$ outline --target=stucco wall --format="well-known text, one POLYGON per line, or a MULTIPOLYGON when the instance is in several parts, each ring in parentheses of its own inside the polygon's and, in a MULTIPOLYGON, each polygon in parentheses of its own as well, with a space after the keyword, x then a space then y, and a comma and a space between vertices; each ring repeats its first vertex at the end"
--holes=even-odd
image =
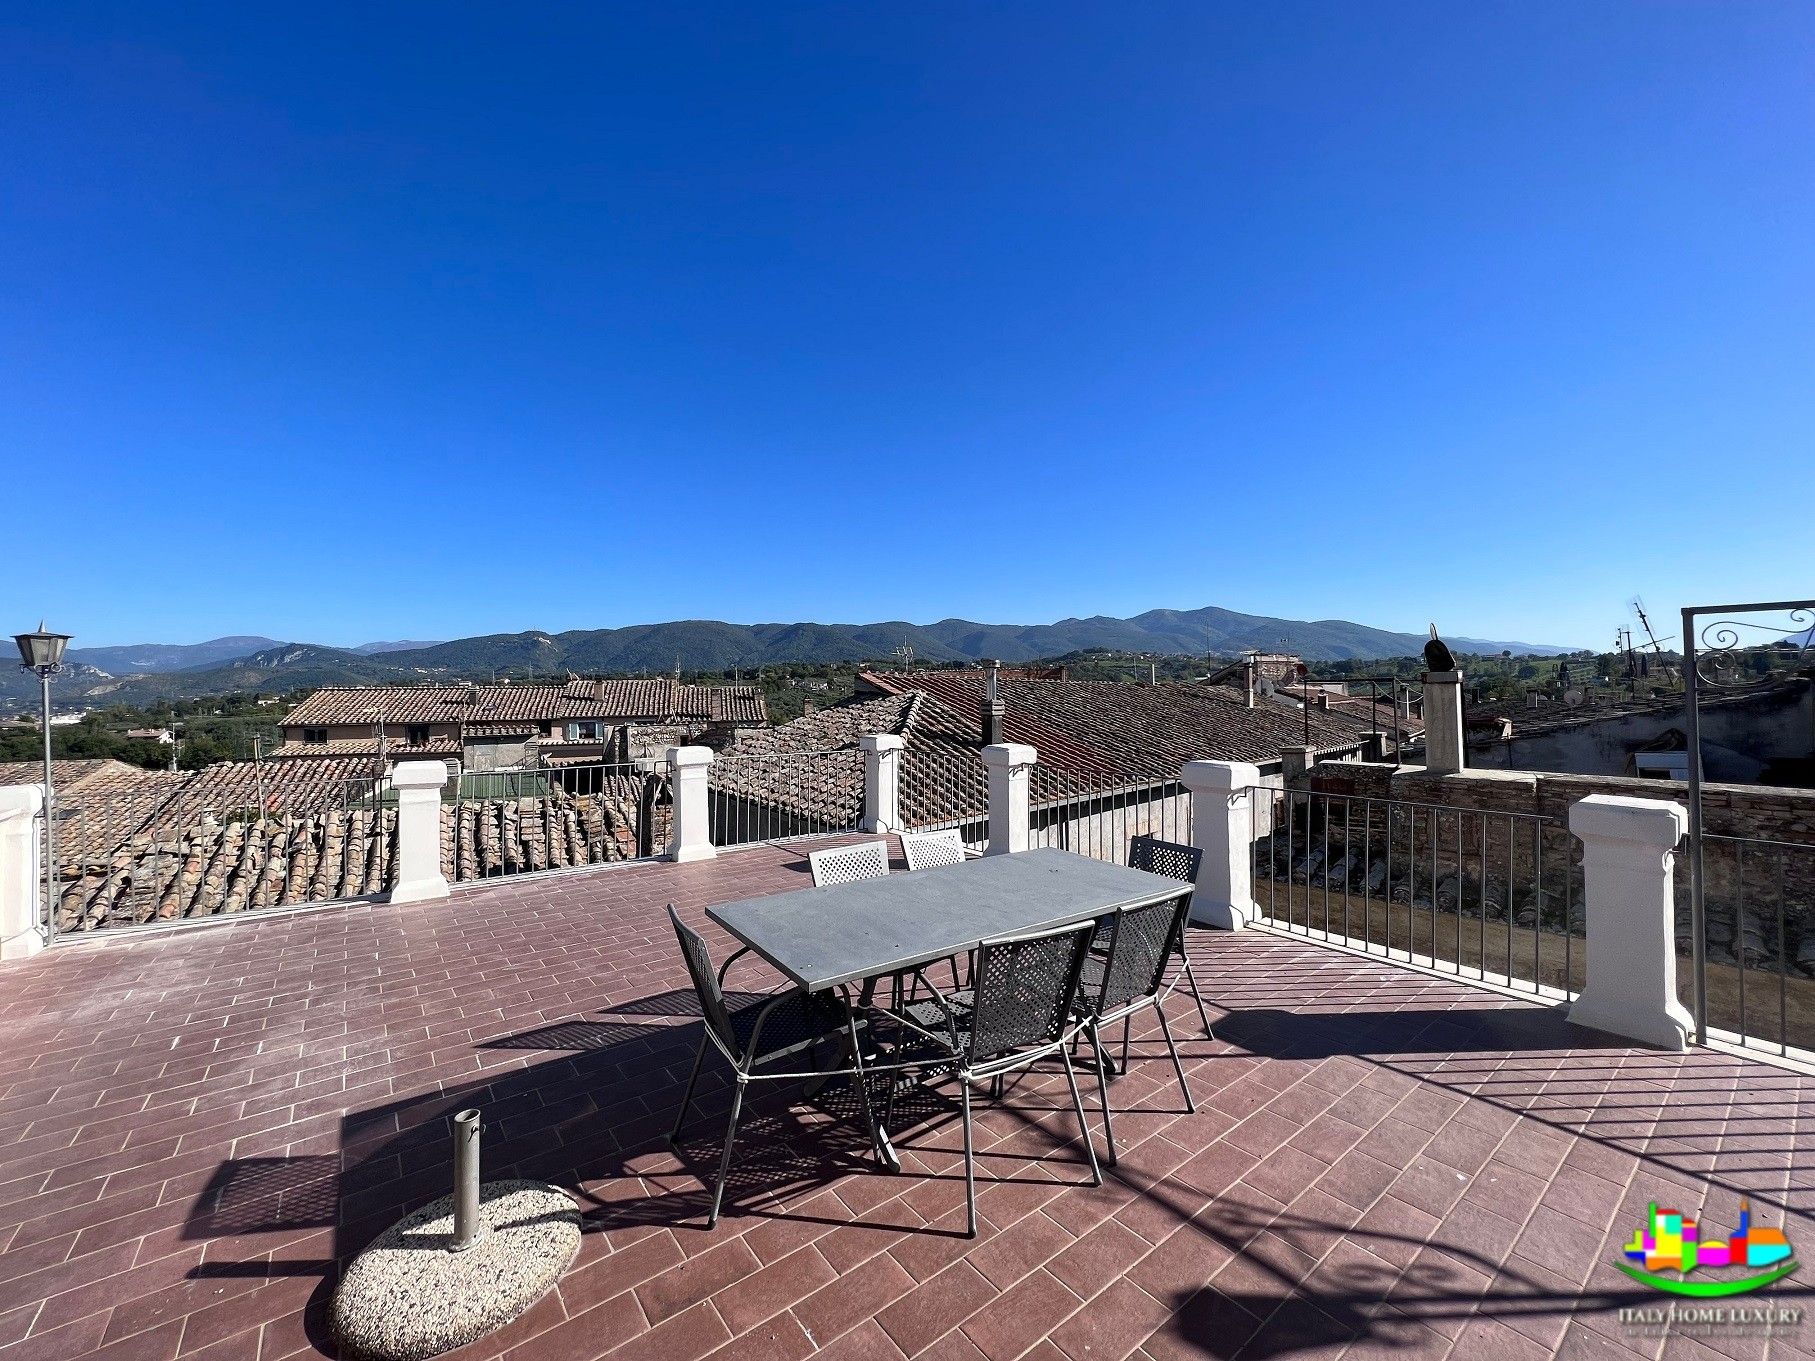
MULTIPOLYGON (((1717 699, 1704 705, 1702 715, 1704 770, 1708 779, 1737 783, 1755 782, 1773 758, 1807 756, 1815 746, 1815 702, 1807 681, 1739 699, 1717 699)), ((1470 739, 1469 763, 1476 768, 1624 776, 1629 755, 1674 729, 1687 730, 1681 705, 1658 710, 1617 714, 1555 731, 1522 734, 1517 716, 1510 741, 1470 739)))

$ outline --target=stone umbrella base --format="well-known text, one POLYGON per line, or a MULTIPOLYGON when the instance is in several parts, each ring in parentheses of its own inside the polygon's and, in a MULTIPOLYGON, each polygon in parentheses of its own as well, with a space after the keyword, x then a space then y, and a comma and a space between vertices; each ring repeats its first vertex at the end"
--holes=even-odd
POLYGON ((579 1210, 571 1195, 534 1181, 496 1181, 481 1186, 480 1217, 486 1231, 464 1252, 448 1251, 453 1231, 453 1196, 444 1197, 406 1216, 351 1262, 336 1291, 329 1313, 335 1338, 349 1354, 377 1361, 421 1361, 474 1341, 518 1317, 552 1287, 575 1258, 580 1240, 579 1210))

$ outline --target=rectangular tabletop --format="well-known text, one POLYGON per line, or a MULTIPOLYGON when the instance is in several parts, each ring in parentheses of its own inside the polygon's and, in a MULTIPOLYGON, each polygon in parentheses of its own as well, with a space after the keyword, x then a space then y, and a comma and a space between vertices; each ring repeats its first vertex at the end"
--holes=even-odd
POLYGON ((1179 881, 1053 849, 1040 849, 979 859, 956 865, 715 905, 706 914, 803 988, 818 990, 938 960, 967 951, 981 939, 1068 925, 1169 898, 1190 890, 1179 881))

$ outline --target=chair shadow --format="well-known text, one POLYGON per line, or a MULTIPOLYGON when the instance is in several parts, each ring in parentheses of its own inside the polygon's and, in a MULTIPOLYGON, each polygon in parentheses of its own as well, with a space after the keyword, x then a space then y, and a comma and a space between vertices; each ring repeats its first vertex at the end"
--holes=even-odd
MULTIPOLYGON (((582 1203, 582 1232, 595 1233, 646 1225, 677 1229, 705 1225, 730 1097, 729 1070, 710 1052, 682 1139, 672 1147, 666 1138, 701 1036, 698 1001, 691 990, 669 990, 603 1008, 599 1016, 565 1020, 478 1042, 473 1051, 543 1051, 545 1060, 476 1074, 471 1080, 349 1112, 341 1119, 338 1154, 225 1159, 191 1207, 184 1226, 185 1238, 247 1240, 244 1258, 211 1258, 189 1272, 192 1279, 320 1277, 304 1308, 304 1326, 316 1346, 333 1355, 327 1309, 344 1263, 405 1214, 451 1190, 452 1116, 471 1106, 484 1112, 483 1178, 546 1181, 571 1190, 582 1203), (272 1253, 261 1237, 322 1232, 320 1252, 272 1253)), ((726 1210, 742 1216, 864 1226, 898 1232, 935 1232, 882 1211, 823 1218, 797 1205, 852 1174, 886 1175, 877 1168, 856 1090, 849 1081, 833 1081, 807 1101, 801 1085, 781 1081, 746 1103, 726 1192, 726 1210)), ((733 1007, 759 994, 731 994, 733 1007)))
MULTIPOLYGON (((697 995, 691 988, 670 990, 625 1002, 600 1007, 600 1015, 648 1016, 698 1019, 702 1014, 697 995)), ((727 990, 724 995, 727 1007, 734 1011, 740 1007, 762 999, 771 994, 727 990)))

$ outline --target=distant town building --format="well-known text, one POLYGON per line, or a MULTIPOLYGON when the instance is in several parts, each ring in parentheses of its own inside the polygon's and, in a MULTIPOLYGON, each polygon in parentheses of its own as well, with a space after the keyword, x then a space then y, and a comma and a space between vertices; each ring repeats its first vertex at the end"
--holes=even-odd
MULTIPOLYGON (((1686 780, 1689 756, 1682 694, 1655 698, 1516 711, 1485 707, 1468 712, 1468 764, 1479 768, 1686 780)), ((1797 676, 1752 692, 1704 695, 1701 706, 1704 774, 1711 782, 1815 786, 1815 682, 1797 676)))
POLYGON ((727 741, 739 729, 768 723, 762 689, 752 685, 707 686, 683 684, 669 679, 575 679, 562 684, 472 684, 326 688, 318 691, 283 718, 283 743, 272 755, 279 759, 378 755, 381 741, 385 758, 437 756, 460 760, 466 770, 479 772, 560 763, 637 760, 659 755, 669 746, 702 741, 727 741))

